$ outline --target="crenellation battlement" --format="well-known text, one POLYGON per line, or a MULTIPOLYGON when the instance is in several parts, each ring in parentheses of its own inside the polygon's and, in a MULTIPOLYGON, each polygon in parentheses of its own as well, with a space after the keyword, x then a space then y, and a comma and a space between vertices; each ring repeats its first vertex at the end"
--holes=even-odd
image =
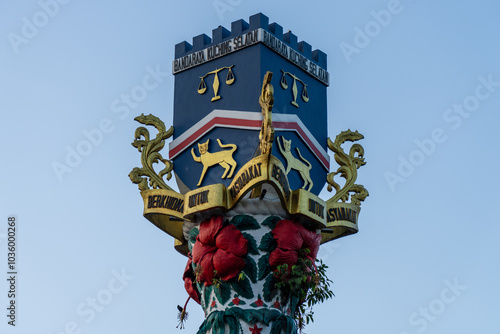
POLYGON ((182 42, 175 45, 175 56, 176 58, 180 56, 184 55, 188 53, 192 50, 192 45, 185 41, 182 42))
POLYGON ((275 22, 270 24, 268 17, 261 13, 258 13, 249 17, 249 22, 242 19, 232 22, 230 31, 224 27, 220 26, 212 30, 212 38, 204 34, 193 37, 192 44, 184 41, 175 45, 175 59, 200 51, 206 48, 253 31, 258 29, 262 29, 270 33, 303 56, 312 61, 324 69, 327 70, 327 55, 319 49, 312 50, 312 46, 308 43, 304 41, 298 41, 298 37, 290 31, 283 33, 283 27, 275 22))
POLYGON ((283 41, 289 45, 293 49, 298 51, 298 37, 289 30, 283 36, 283 41))
POLYGON ((269 18, 261 13, 259 13, 252 15, 249 19, 250 23, 250 27, 249 25, 250 30, 254 30, 260 28, 267 30, 269 30, 269 18))
POLYGON ((216 44, 220 43, 224 40, 231 36, 231 32, 224 27, 223 26, 219 26, 218 28, 212 30, 212 43, 216 44))
POLYGON ((277 38, 281 40, 283 40, 283 27, 280 25, 276 23, 273 23, 269 25, 269 31, 277 38))
POLYGON ((249 25, 245 20, 241 19, 231 23, 231 33, 230 37, 233 37, 238 36, 249 30, 249 25))
POLYGON ((311 45, 303 41, 302 41, 298 43, 298 51, 302 53, 306 58, 311 59, 312 57, 312 49, 311 45))
POLYGON ((208 36, 205 34, 200 34, 200 35, 193 37, 192 51, 195 52, 203 49, 212 43, 212 39, 208 36))

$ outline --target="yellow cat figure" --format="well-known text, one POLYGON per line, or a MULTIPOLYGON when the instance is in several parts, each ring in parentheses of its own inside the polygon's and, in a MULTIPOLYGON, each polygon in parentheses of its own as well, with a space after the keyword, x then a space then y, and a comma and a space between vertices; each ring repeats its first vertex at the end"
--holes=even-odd
POLYGON ((293 169, 298 171, 300 175, 304 182, 302 189, 305 189, 308 184, 307 192, 311 190, 313 186, 313 183, 310 177, 310 170, 312 166, 307 160, 303 158, 298 147, 296 147, 297 152, 299 156, 306 164, 301 161, 293 156, 291 152, 291 140, 287 140, 281 137, 283 142, 283 148, 280 142, 279 138, 277 138, 278 146, 281 153, 287 162, 286 175, 293 169))
POLYGON ((218 164, 225 169, 225 170, 221 178, 231 178, 237 165, 236 161, 232 157, 233 152, 238 148, 235 144, 222 144, 218 138, 217 140, 220 147, 223 148, 231 147, 231 149, 212 153, 208 152, 209 138, 207 142, 200 144, 199 142, 198 145, 200 155, 198 158, 195 153, 194 149, 193 147, 191 151, 194 161, 203 163, 203 169, 197 186, 200 186, 202 182, 206 172, 208 168, 214 165, 218 164))

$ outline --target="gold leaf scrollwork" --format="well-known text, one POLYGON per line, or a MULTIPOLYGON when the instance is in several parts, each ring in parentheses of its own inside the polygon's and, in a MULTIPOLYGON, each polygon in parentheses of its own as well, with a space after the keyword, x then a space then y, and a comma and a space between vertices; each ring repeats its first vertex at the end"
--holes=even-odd
POLYGON ((331 192, 334 187, 337 193, 327 202, 336 202, 341 201, 345 203, 351 198, 351 203, 355 205, 360 205, 360 202, 365 200, 369 193, 362 185, 355 184, 357 177, 357 169, 367 163, 364 160, 364 149, 360 144, 356 143, 352 145, 349 151, 349 154, 345 153, 341 147, 344 142, 349 141, 353 142, 364 138, 364 136, 357 131, 353 132, 350 130, 339 133, 333 143, 329 137, 327 141, 328 148, 334 152, 334 159, 340 166, 336 172, 332 172, 327 175, 327 181, 328 183, 327 190, 331 192), (334 177, 339 174, 347 181, 342 188, 334 181, 334 177))
POLYGON ((150 134, 147 128, 143 127, 137 128, 135 132, 135 139, 131 145, 136 147, 141 154, 141 158, 142 168, 135 167, 130 173, 129 177, 133 183, 138 184, 140 190, 155 189, 162 189, 173 190, 165 183, 164 178, 165 174, 168 181, 172 178, 173 163, 169 160, 163 158, 159 151, 162 150, 165 144, 165 140, 172 136, 174 131, 173 126, 166 130, 165 124, 157 117, 151 114, 146 116, 142 114, 134 119, 142 124, 154 126, 159 132, 154 139, 150 140, 150 134), (163 162, 166 167, 157 174, 153 167, 153 164, 163 162))

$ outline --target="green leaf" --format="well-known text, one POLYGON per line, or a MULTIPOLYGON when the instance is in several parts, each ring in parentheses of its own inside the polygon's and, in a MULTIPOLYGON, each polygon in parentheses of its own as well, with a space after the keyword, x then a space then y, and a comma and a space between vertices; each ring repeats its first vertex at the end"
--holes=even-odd
POLYGON ((247 254, 244 258, 245 264, 243 271, 246 275, 253 283, 257 283, 256 277, 257 279, 257 266, 254 260, 248 255, 247 254))
POLYGON ((206 319, 199 328, 197 334, 206 334, 206 333, 210 328, 210 326, 208 324, 210 316, 206 319))
POLYGON ((258 248, 261 250, 269 253, 275 250, 277 246, 277 243, 272 234, 272 232, 270 232, 263 235, 263 237, 261 239, 260 244, 258 248))
POLYGON ((225 334, 225 328, 224 313, 223 311, 221 312, 217 312, 217 314, 215 317, 215 319, 213 329, 214 334, 225 334))
POLYGON ((241 231, 248 230, 255 230, 260 228, 260 226, 254 218, 248 215, 238 215, 232 218, 230 223, 234 225, 235 227, 241 231))
POLYGON ((216 286, 214 289, 215 295, 221 304, 223 305, 229 300, 231 293, 230 287, 229 287, 227 283, 221 283, 218 288, 216 286))
POLYGON ((257 310, 242 309, 238 307, 233 307, 226 311, 226 315, 233 315, 237 318, 242 320, 247 323, 261 322, 263 318, 263 315, 257 310))
POLYGON ((195 227, 196 228, 192 228, 190 232, 189 231, 190 241, 194 244, 196 241, 196 237, 197 237, 199 233, 199 229, 195 227))
POLYGON ((212 285, 208 286, 203 286, 202 291, 203 291, 203 295, 205 307, 205 309, 208 309, 209 306, 211 301, 210 299, 210 295, 212 291, 212 285))
POLYGON ((250 315, 244 310, 238 307, 232 307, 226 311, 226 315, 230 315, 233 316, 238 319, 241 319, 246 322, 250 322, 250 315))
POLYGON ((266 279, 263 286, 263 297, 265 301, 269 302, 276 296, 277 290, 275 287, 276 281, 275 277, 273 275, 269 275, 266 279))
POLYGON ((259 255, 259 253, 255 239, 253 236, 245 232, 241 234, 244 236, 243 237, 248 241, 248 246, 247 251, 249 254, 258 255, 259 255))
POLYGON ((250 284, 250 280, 247 279, 241 280, 238 283, 237 279, 233 279, 229 282, 231 282, 231 286, 234 291, 240 296, 247 299, 250 299, 254 297, 254 294, 252 288, 250 284))
POLYGON ((275 309, 273 310, 266 310, 265 314, 264 312, 264 317, 262 321, 264 324, 268 326, 271 321, 273 321, 278 318, 281 314, 281 312, 275 309))
POLYGON ((239 334, 238 330, 239 330, 238 322, 236 318, 232 316, 226 316, 225 319, 228 325, 230 331, 229 334, 239 334))
POLYGON ((290 309, 291 309, 293 313, 297 307, 299 302, 299 298, 294 295, 292 295, 291 298, 290 305, 290 309))
POLYGON ((202 324, 199 329, 197 333, 198 334, 204 334, 213 327, 213 324, 216 317, 219 312, 220 311, 215 311, 211 313, 202 324))
POLYGON ((286 325, 287 331, 286 329, 286 334, 292 334, 297 332, 296 329, 296 325, 294 319, 290 317, 286 317, 286 325))
MULTIPOLYGON (((268 326, 274 321, 278 322, 276 329, 280 330, 282 328, 287 324, 287 318, 289 318, 293 321, 290 317, 283 315, 279 310, 259 309, 255 310, 249 309, 242 309, 238 307, 233 307, 222 311, 215 311, 210 314, 200 327, 200 329, 196 334, 204 334, 211 329, 213 330, 214 334, 222 334, 221 329, 226 323, 230 330, 229 334, 239 334, 242 329, 238 320, 242 320, 248 324, 252 324, 258 322, 262 323, 268 326)), ((276 334, 282 334, 279 330, 276 334)))
POLYGON ((285 288, 287 289, 281 289, 280 291, 280 295, 281 303, 282 305, 286 305, 288 302, 290 297, 290 293, 289 288, 285 288))
POLYGON ((283 316, 274 321, 271 328, 270 334, 281 334, 282 332, 283 327, 285 323, 283 316))
POLYGON ((261 280, 269 274, 271 273, 271 269, 269 263, 269 254, 266 254, 259 258, 258 263, 259 274, 258 275, 258 279, 261 280))
POLYGON ((246 311, 251 314, 251 321, 249 322, 261 322, 264 317, 263 312, 262 314, 261 310, 252 310, 250 309, 246 311))
POLYGON ((281 218, 277 216, 270 216, 264 220, 261 225, 266 226, 267 226, 272 230, 274 229, 277 223, 277 222, 281 220, 281 218))

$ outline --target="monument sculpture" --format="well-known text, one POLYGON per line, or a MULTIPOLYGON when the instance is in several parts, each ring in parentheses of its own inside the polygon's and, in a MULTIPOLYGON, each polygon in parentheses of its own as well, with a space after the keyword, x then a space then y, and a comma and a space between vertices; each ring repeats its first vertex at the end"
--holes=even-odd
MULTIPOLYGON (((230 31, 221 26, 213 30, 211 38, 204 34, 194 37, 192 44, 185 42, 177 44, 172 68, 175 81, 173 126, 168 129, 160 118, 152 115, 140 115, 134 119, 143 125, 136 130, 133 145, 141 154, 142 167, 133 168, 129 176, 133 183, 138 184, 144 204, 144 217, 173 238, 175 249, 188 260, 182 277, 188 296, 203 308, 206 317, 196 333, 273 333, 297 333, 313 316, 307 312, 309 307, 332 296, 324 264, 316 259, 320 245, 357 232, 360 204, 369 195, 364 187, 355 183, 358 168, 365 164, 363 147, 357 143, 353 143, 347 153, 342 147, 346 142, 355 142, 363 138, 361 134, 349 130, 342 132, 332 141, 327 134, 327 89, 330 78, 327 68, 326 54, 301 41, 290 31, 283 33, 283 28, 260 13, 250 17, 249 22, 241 20, 232 23, 230 31), (326 183, 328 191, 336 190, 332 198, 323 201, 319 196, 326 183), (328 149, 332 151, 338 168, 331 173, 328 149), (176 179, 178 192, 167 184, 173 173, 176 179), (170 137, 168 153, 161 151, 170 137), (154 137, 149 131, 156 128, 154 137)), ((179 308, 179 327, 184 327, 187 303, 179 308)))

